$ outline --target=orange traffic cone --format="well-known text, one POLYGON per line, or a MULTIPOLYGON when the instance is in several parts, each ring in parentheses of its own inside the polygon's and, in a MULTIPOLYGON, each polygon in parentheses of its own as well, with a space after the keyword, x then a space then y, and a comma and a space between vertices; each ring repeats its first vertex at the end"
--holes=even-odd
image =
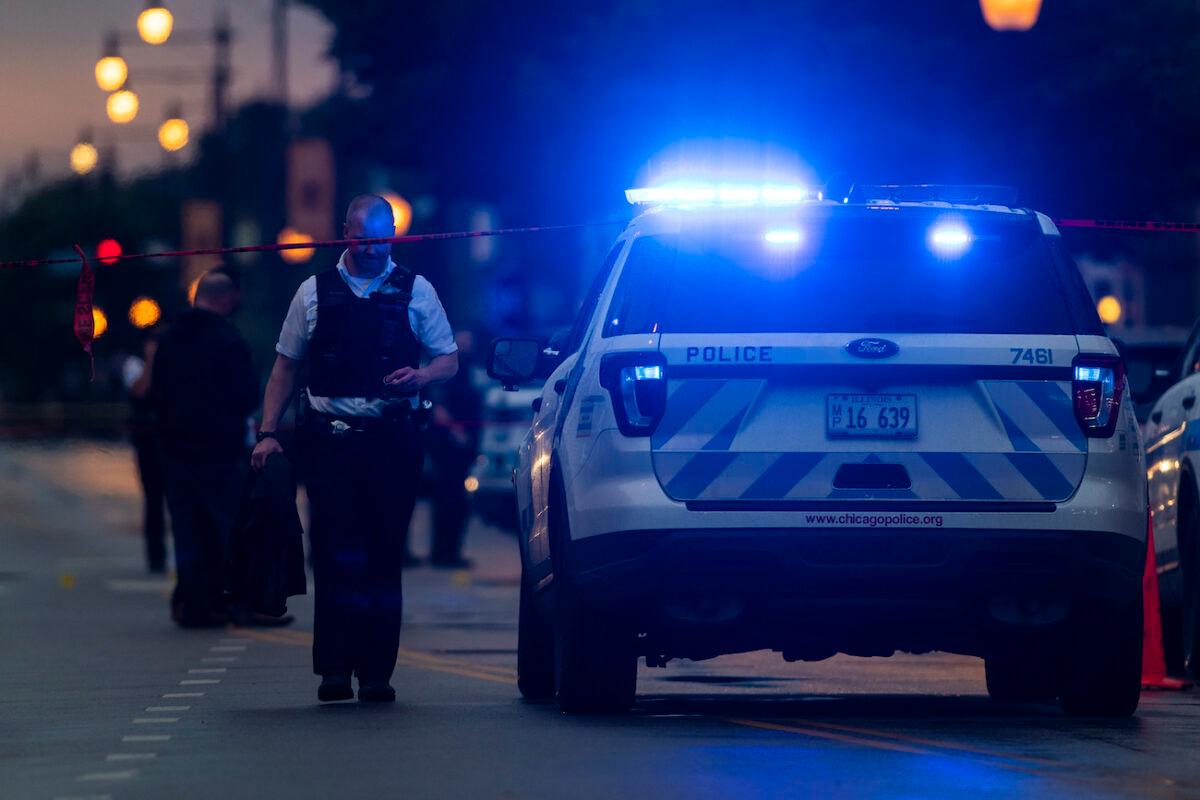
POLYGON ((1160 611, 1160 604, 1156 557, 1153 539, 1152 518, 1148 525, 1147 545, 1148 549, 1143 580, 1143 598, 1144 618, 1142 687, 1146 689, 1173 690, 1182 690, 1191 686, 1190 682, 1167 676, 1160 611))

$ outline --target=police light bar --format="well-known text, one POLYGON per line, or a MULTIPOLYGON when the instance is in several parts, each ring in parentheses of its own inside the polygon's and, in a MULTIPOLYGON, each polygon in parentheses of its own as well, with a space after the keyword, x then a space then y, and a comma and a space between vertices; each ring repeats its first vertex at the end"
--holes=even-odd
POLYGON ((861 185, 855 184, 844 201, 859 203, 886 202, 941 202, 968 205, 1000 205, 1012 207, 1016 205, 1018 194, 1017 189, 1010 186, 982 184, 952 185, 936 184, 912 185, 888 184, 880 185, 861 185))
POLYGON ((661 186, 626 189, 627 202, 634 205, 663 205, 686 206, 707 205, 730 206, 755 205, 789 205, 821 199, 820 191, 797 185, 781 184, 686 183, 661 186))

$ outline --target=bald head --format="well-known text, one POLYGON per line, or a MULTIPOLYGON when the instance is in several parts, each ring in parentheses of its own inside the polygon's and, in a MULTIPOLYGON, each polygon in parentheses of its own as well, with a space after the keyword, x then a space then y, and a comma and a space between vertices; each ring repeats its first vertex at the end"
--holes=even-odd
POLYGON ((201 278, 197 286, 194 306, 227 316, 236 309, 240 298, 240 294, 235 282, 228 274, 218 270, 214 270, 207 273, 201 278))
MULTIPOLYGON (((380 196, 372 194, 363 194, 354 198, 348 207, 343 231, 345 239, 365 239, 388 238, 395 236, 394 218, 390 204, 380 196)), ((372 277, 381 273, 387 265, 391 250, 390 244, 351 244, 347 250, 346 266, 351 273, 360 276, 372 277)))
POLYGON ((361 194, 352 199, 347 209, 346 216, 346 225, 357 219, 375 221, 374 217, 379 217, 378 221, 394 228, 394 219, 391 206, 383 197, 373 194, 361 194))

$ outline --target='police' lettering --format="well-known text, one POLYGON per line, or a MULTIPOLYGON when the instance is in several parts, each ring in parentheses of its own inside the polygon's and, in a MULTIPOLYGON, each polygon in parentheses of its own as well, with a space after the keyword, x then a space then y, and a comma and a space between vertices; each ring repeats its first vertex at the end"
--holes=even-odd
POLYGON ((685 357, 687 363, 699 360, 708 363, 767 363, 773 361, 773 348, 769 346, 710 346, 702 348, 694 347, 687 347, 685 357))

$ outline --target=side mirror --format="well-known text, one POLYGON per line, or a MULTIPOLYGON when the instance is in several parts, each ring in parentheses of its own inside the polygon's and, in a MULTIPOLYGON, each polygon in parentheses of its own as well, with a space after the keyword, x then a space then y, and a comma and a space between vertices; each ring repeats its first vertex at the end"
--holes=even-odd
POLYGON ((539 364, 542 358, 542 346, 539 339, 510 337, 493 340, 488 356, 486 368, 489 376, 501 382, 505 389, 515 389, 517 385, 533 380, 537 376, 539 364))

